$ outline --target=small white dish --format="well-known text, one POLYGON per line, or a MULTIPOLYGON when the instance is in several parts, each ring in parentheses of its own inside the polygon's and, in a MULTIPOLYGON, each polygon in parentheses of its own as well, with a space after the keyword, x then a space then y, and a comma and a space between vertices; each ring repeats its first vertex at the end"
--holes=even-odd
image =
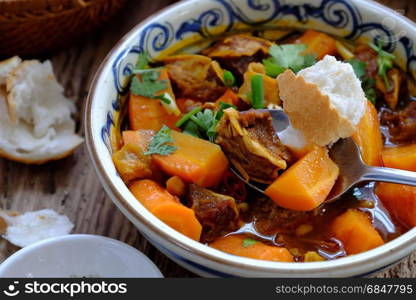
POLYGON ((100 277, 104 278, 115 277, 131 277, 162 278, 163 276, 154 263, 140 251, 126 244, 116 240, 96 235, 75 234, 52 238, 34 244, 24 248, 12 255, 0 265, 0 277, 12 278, 33 278, 58 277, 63 278, 100 277))

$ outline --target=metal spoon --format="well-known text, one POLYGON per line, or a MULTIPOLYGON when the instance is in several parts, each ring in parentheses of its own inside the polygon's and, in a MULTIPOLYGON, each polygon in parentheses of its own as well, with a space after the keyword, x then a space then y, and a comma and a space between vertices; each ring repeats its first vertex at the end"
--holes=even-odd
MULTIPOLYGON (((352 187, 360 182, 375 181, 386 182, 416 186, 416 172, 405 171, 401 170, 381 167, 372 167, 364 164, 358 147, 351 137, 346 139, 342 139, 333 145, 330 150, 329 155, 339 167, 340 174, 336 183, 325 203, 329 203, 338 199, 352 187)), ((268 110, 266 109, 262 111, 269 111, 273 119, 273 126, 276 133, 285 129, 289 124, 288 116, 281 110, 268 110)), ((231 170, 236 176, 250 187, 259 192, 264 194, 265 185, 248 181, 236 170, 232 166, 231 170)))
POLYGON ((407 185, 416 186, 416 172, 413 172, 396 169, 381 167, 374 167, 366 165, 363 161, 358 147, 352 138, 347 138, 339 141, 331 147, 329 154, 333 161, 338 165, 340 173, 337 181, 326 202, 326 203, 334 201, 338 199, 352 187, 359 183, 371 181, 395 183, 407 185))

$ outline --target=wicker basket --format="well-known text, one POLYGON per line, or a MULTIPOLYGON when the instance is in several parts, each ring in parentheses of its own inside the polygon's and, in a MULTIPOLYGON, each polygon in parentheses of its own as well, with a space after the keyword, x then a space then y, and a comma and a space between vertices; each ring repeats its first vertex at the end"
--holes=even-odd
POLYGON ((124 0, 0 0, 0 56, 23 55, 34 55, 44 53, 48 53, 62 48, 72 43, 109 19, 123 4, 124 0))

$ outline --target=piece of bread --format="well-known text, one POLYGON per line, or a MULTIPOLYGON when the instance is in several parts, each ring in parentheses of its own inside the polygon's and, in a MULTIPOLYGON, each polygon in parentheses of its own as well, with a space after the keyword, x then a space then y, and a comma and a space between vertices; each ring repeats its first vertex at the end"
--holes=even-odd
POLYGON ((63 96, 63 89, 56 80, 49 60, 42 63, 38 61, 25 61, 21 63, 18 59, 13 59, 14 68, 10 70, 10 63, 0 63, 0 74, 6 74, 6 90, 0 85, 0 155, 9 159, 29 164, 40 164, 68 156, 83 142, 82 138, 75 134, 75 123, 70 116, 75 109, 73 104, 63 96))
POLYGON ((50 209, 45 209, 32 212, 27 212, 23 214, 11 215, 4 212, 0 212, 0 217, 6 224, 6 228, 2 229, 4 230, 3 237, 13 244, 20 247, 24 247, 48 238, 69 234, 74 226, 74 224, 69 220, 67 216, 61 215, 50 209))
POLYGON ((0 87, 1 87, 5 86, 8 74, 17 67, 21 64, 21 60, 19 57, 15 56, 13 57, 8 59, 0 62, 0 87))
POLYGON ((356 76, 350 64, 337 61, 333 56, 325 56, 325 58, 314 65, 308 68, 301 70, 296 76, 290 69, 278 76, 280 96, 283 101, 283 107, 289 118, 294 128, 299 129, 308 140, 320 146, 325 146, 334 143, 339 139, 349 137, 354 133, 359 122, 364 114, 365 110, 366 99, 359 80, 356 76))

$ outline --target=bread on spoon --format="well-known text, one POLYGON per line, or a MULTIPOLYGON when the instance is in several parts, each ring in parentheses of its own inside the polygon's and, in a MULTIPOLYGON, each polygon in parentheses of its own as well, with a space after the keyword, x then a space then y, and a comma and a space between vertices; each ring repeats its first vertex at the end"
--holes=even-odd
POLYGON ((293 127, 301 131, 306 139, 320 146, 325 146, 335 143, 338 139, 348 137, 353 134, 365 111, 366 98, 361 86, 360 80, 356 76, 350 64, 338 61, 332 56, 325 56, 323 59, 312 66, 299 71, 297 75, 290 70, 286 71, 278 77, 280 96, 283 101, 283 107, 288 116, 293 127))

